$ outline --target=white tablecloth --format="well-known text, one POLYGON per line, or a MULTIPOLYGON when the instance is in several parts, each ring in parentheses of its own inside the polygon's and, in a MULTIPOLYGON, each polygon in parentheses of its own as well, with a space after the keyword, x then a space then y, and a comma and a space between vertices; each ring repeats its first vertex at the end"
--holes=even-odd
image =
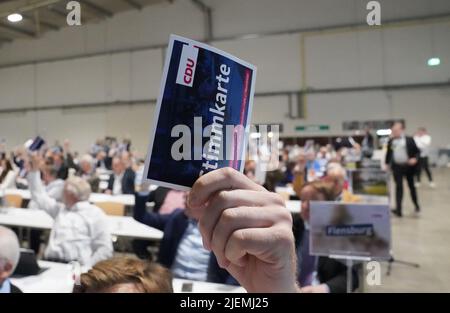
MULTIPOLYGON (((2 208, 0 211, 0 225, 22 227, 29 228, 50 229, 53 227, 53 219, 45 212, 41 210, 22 209, 12 208, 2 208)), ((155 228, 143 224, 128 216, 107 216, 111 234, 117 236, 153 240, 160 240, 163 236, 163 232, 155 228)))
MULTIPOLYGON (((130 206, 134 206, 135 202, 134 195, 125 194, 123 195, 111 195, 99 193, 91 193, 89 201, 93 203, 98 202, 117 202, 126 205, 130 206)), ((31 194, 29 190, 15 189, 6 189, 4 194, 16 194, 22 196, 23 199, 27 200, 31 200, 31 194)))

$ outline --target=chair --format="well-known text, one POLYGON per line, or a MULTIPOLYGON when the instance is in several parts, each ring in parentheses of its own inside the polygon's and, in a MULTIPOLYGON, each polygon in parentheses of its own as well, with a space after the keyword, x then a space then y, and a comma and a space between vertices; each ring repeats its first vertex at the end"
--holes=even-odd
POLYGON ((125 205, 121 203, 110 201, 104 201, 102 202, 96 202, 95 205, 102 209, 107 215, 120 216, 124 216, 125 214, 125 205))
POLYGON ((21 208, 22 206, 23 198, 21 195, 15 194, 6 194, 5 196, 4 194, 4 199, 6 206, 14 207, 17 208, 21 208))

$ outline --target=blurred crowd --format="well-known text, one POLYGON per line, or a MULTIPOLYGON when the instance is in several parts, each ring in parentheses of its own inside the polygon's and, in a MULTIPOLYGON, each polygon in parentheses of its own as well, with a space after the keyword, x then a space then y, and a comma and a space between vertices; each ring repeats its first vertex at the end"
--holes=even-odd
MULTIPOLYGON (((93 269, 83 276, 82 285, 75 288, 75 292, 84 292, 114 289, 123 283, 129 283, 126 273, 140 277, 141 282, 136 285, 122 287, 129 291, 172 291, 167 281, 171 277, 200 281, 230 284, 242 283, 242 277, 227 268, 221 251, 209 249, 201 234, 214 225, 199 225, 199 216, 184 192, 150 185, 144 181, 144 161, 133 151, 129 138, 119 142, 111 138, 98 139, 84 155, 72 150, 69 140, 51 146, 45 145, 32 152, 27 145, 15 149, 9 154, 1 147, 0 181, 2 190, 18 188, 30 190, 31 196, 27 208, 45 210, 55 221, 48 240, 43 239, 42 231, 32 230, 29 237, 29 246, 39 254, 42 243, 46 243, 43 258, 50 261, 65 263, 75 261, 93 269), (133 240, 131 252, 141 260, 151 260, 155 253, 158 266, 131 258, 113 258, 114 248, 105 218, 105 212, 88 200, 92 192, 113 195, 129 194, 134 196, 135 204, 130 213, 139 222, 163 231, 163 237, 156 252, 151 242, 144 240, 133 240), (100 278, 102 271, 110 271, 108 279, 100 278)), ((224 227, 233 227, 233 219, 240 218, 250 225, 263 223, 264 215, 252 211, 254 204, 274 220, 280 216, 271 210, 278 206, 280 196, 283 201, 300 199, 298 214, 293 214, 292 234, 295 239, 296 269, 293 276, 303 292, 345 292, 347 288, 347 268, 343 263, 328 257, 310 255, 308 246, 309 230, 309 207, 311 201, 354 202, 355 198, 350 191, 346 168, 355 168, 357 163, 372 159, 376 149, 374 137, 368 128, 361 142, 357 143, 352 137, 340 138, 332 144, 321 146, 308 139, 304 146, 292 145, 279 147, 279 158, 273 161, 272 171, 264 171, 259 161, 245 160, 244 175, 235 172, 220 171, 207 177, 215 177, 218 190, 223 189, 229 193, 215 192, 207 205, 226 211, 231 206, 240 203, 249 208, 247 215, 239 217, 239 212, 215 217, 217 225, 222 224, 221 232, 225 232, 224 227), (232 192, 221 177, 224 173, 230 181, 237 179, 242 186, 262 192, 261 199, 253 198, 251 190, 231 196, 232 192), (274 202, 271 207, 265 208, 264 196, 274 202), (280 191, 280 187, 291 188, 293 192, 280 191), (254 212, 256 220, 250 218, 254 212)), ((404 149, 405 154, 409 152, 406 142, 413 141, 414 153, 407 162, 414 158, 428 172, 426 153, 432 139, 423 128, 414 139, 405 140, 403 125, 394 124, 392 136, 387 143, 387 158, 378 160, 380 167, 386 163, 393 166, 401 166, 398 150, 404 149)), ((0 229, 9 239, 5 245, 16 242, 10 230, 0 229)), ((10 254, 2 258, 18 261, 13 248, 9 247, 10 254)), ((356 289, 359 283, 355 272, 351 286, 352 290, 356 289)), ((5 278, 13 272, 15 266, 5 267, 5 278)), ((205 192, 212 187, 203 183, 197 183, 205 188, 197 193, 205 192)))

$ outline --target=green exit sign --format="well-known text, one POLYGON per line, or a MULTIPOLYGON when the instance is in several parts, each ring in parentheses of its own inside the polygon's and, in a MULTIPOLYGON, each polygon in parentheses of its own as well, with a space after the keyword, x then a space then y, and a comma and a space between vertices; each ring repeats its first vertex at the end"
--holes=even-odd
POLYGON ((312 132, 325 131, 329 131, 329 125, 301 125, 303 126, 299 126, 295 127, 295 130, 301 132, 312 132))

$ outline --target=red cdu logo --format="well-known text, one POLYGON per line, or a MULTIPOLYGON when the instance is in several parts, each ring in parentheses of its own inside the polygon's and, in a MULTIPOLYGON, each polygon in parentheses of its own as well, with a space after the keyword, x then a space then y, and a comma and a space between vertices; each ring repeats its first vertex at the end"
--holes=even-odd
POLYGON ((198 47, 188 45, 184 45, 182 49, 178 71, 177 76, 176 83, 179 84, 190 87, 192 87, 194 79, 195 74, 195 70, 197 63, 198 51, 198 47))
POLYGON ((187 62, 185 69, 184 78, 184 82, 187 84, 191 84, 191 83, 193 79, 193 70, 195 67, 195 61, 188 57, 187 62))

